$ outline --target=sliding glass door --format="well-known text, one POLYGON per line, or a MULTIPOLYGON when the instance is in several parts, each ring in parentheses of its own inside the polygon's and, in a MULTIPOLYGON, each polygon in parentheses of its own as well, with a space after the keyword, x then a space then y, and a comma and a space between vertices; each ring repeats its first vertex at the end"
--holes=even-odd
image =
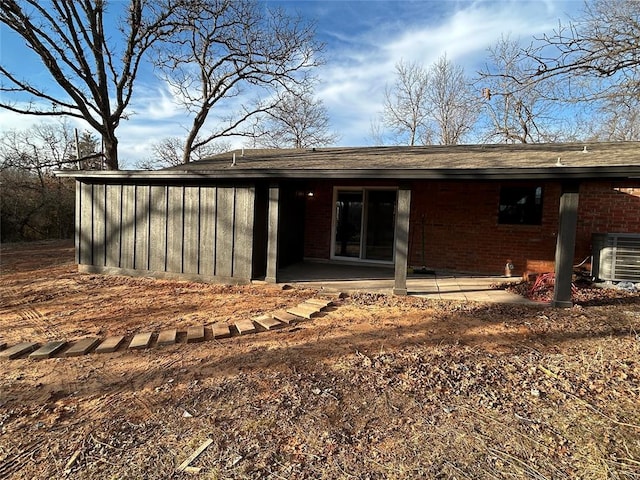
POLYGON ((362 189, 338 189, 335 196, 333 257, 346 258, 365 260, 389 262, 393 261, 396 201, 397 194, 396 190, 360 188, 362 189))

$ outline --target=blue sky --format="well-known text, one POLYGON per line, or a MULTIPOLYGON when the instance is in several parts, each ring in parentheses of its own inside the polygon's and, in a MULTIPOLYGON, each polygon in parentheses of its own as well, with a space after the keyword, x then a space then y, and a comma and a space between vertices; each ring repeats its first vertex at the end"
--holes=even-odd
MULTIPOLYGON (((528 44, 533 36, 548 32, 558 25, 559 20, 566 22, 570 15, 576 16, 584 3, 580 1, 541 0, 481 1, 445 0, 439 1, 337 1, 266 1, 267 5, 278 5, 316 22, 318 39, 325 44, 324 58, 326 63, 316 72, 321 82, 316 88, 316 96, 322 100, 328 111, 332 126, 341 136, 337 146, 361 146, 371 144, 370 122, 378 116, 382 108, 385 85, 393 83, 395 64, 400 60, 421 62, 427 67, 443 54, 455 63, 462 65, 469 76, 474 76, 485 62, 487 48, 494 44, 503 33, 528 44)), ((150 69, 145 69, 138 78, 129 120, 123 121, 118 129, 122 168, 133 168, 136 161, 150 157, 150 145, 155 139, 181 134, 190 121, 173 101, 169 89, 153 76, 150 69)), ((25 75, 46 80, 38 64, 30 60, 27 50, 0 26, 0 60, 12 66, 20 59, 20 67, 25 75)), ((0 129, 28 128, 42 119, 30 116, 20 116, 0 109, 0 129)), ((245 140, 233 141, 233 146, 241 146, 245 140)))

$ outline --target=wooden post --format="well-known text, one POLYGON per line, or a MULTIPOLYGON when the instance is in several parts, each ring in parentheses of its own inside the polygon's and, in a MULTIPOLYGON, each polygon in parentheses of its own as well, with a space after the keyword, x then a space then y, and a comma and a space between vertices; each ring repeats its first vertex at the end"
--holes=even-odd
POLYGON ((579 189, 579 183, 567 183, 562 185, 562 191, 560 199, 559 214, 559 225, 555 256, 555 278, 554 295, 552 303, 553 307, 567 308, 573 305, 571 297, 572 278, 575 249, 577 219, 578 213, 579 189))
POLYGON ((406 282, 407 276, 408 250, 411 197, 411 190, 409 186, 404 185, 398 190, 397 205, 397 210, 395 230, 395 283, 393 291, 394 295, 407 295, 407 286, 406 282))
POLYGON ((278 251, 279 208, 279 185, 273 185, 269 187, 268 201, 267 253, 267 260, 265 281, 269 283, 277 283, 278 251))

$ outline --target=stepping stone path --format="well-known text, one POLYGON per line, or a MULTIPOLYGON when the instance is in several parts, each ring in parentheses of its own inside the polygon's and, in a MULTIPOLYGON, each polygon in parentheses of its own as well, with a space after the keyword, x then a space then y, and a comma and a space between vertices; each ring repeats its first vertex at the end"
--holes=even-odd
POLYGON ((280 310, 272 314, 273 318, 287 325, 293 324, 300 320, 301 318, 284 310, 280 310))
POLYGON ((224 323, 215 323, 212 327, 212 334, 214 339, 228 338, 232 336, 231 331, 228 324, 224 323))
POLYGON ((160 346, 172 345, 176 343, 177 333, 177 329, 171 329, 160 332, 156 344, 160 346))
POLYGON ((96 349, 96 353, 112 353, 116 351, 123 343, 126 337, 123 336, 113 336, 105 339, 96 349))
POLYGON ((301 317, 309 319, 318 314, 322 309, 318 306, 303 303, 291 308, 286 310, 289 313, 301 317))
POLYGON ((0 352, 0 358, 9 360, 21 357, 22 356, 33 351, 38 347, 38 343, 28 342, 23 342, 0 352))
POLYGON ((100 338, 87 338, 80 340, 73 345, 72 345, 70 349, 63 353, 64 357, 70 357, 81 356, 86 354, 90 352, 94 347, 100 343, 100 338))
POLYGON ((152 340, 153 333, 145 332, 147 333, 140 333, 135 335, 130 343, 128 348, 131 350, 139 350, 148 348, 152 340))
POLYGON ((204 326, 190 326, 187 331, 187 343, 196 343, 204 341, 205 337, 205 333, 204 326))
MULTIPOLYGON (((65 341, 51 341, 38 348, 40 344, 33 342, 23 342, 8 348, 7 341, 0 341, 0 359, 14 360, 29 354, 28 359, 47 359, 60 354, 64 357, 71 357, 80 356, 90 353, 95 347, 95 353, 112 353, 117 351, 126 340, 126 336, 112 336, 102 340, 98 338, 90 337, 79 340, 72 344, 70 348, 63 352, 64 347, 69 343, 65 341)), ((344 294, 321 294, 317 297, 309 299, 293 307, 258 316, 251 319, 244 319, 236 320, 233 324, 238 334, 243 335, 251 334, 263 330, 269 331, 291 325, 318 315, 321 311, 344 298, 344 294)), ((128 345, 128 350, 144 349, 149 348, 153 340, 154 332, 137 333, 128 345)), ((230 338, 234 335, 229 323, 225 322, 218 322, 211 325, 212 339, 230 338)), ((186 343, 195 343, 205 341, 205 325, 188 327, 186 334, 186 343)), ((170 329, 159 332, 155 346, 171 345, 176 343, 178 333, 176 329, 170 329)))
POLYGON ((283 323, 275 319, 269 315, 264 315, 259 317, 253 318, 253 322, 259 325, 266 330, 270 330, 280 328, 284 326, 283 323))
POLYGON ((243 335, 256 332, 256 328, 252 321, 248 319, 243 319, 235 322, 235 326, 237 329, 240 335, 243 335))
POLYGON ((49 358, 57 353, 65 347, 67 343, 66 341, 53 341, 47 343, 29 355, 29 358, 36 360, 41 359, 45 359, 49 358))

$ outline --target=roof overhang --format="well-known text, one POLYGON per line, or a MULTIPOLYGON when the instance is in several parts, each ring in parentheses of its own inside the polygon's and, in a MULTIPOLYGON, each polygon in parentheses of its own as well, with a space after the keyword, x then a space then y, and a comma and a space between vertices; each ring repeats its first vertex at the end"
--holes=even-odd
POLYGON ((123 170, 115 171, 91 171, 73 170, 55 171, 56 175, 62 177, 72 177, 78 180, 107 181, 138 181, 143 182, 166 181, 229 180, 316 180, 330 179, 359 180, 464 180, 468 181, 497 180, 545 180, 568 181, 602 179, 640 179, 640 165, 623 166, 574 167, 558 166, 543 168, 503 168, 431 169, 427 168, 413 169, 256 169, 240 168, 236 169, 188 171, 182 170, 138 171, 123 170))

